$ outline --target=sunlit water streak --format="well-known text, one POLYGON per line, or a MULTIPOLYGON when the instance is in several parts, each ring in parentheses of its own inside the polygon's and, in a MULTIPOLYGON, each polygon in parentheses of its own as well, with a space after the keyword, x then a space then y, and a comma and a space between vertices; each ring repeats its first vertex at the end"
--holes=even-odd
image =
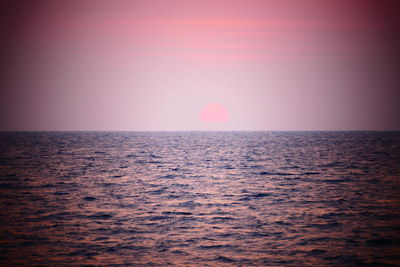
POLYGON ((68 265, 199 266, 337 266, 400 264, 400 132, 51 132, 23 133, 0 133, 1 265, 32 265, 63 266, 68 265))

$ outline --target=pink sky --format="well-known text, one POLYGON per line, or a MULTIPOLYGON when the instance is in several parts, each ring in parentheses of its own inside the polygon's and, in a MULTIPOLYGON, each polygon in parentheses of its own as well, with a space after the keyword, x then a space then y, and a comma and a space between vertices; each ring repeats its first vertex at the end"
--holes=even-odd
POLYGON ((399 5, 394 1, 362 1, 340 0, 336 1, 242 0, 211 0, 73 1, 37 1, 33 4, 3 4, 4 13, 1 30, 4 41, 0 50, 4 55, 0 113, 0 129, 5 130, 338 130, 400 130, 399 85, 396 65, 399 61, 398 46, 399 5), (203 108, 210 103, 221 103, 229 111, 229 119, 219 123, 209 123, 199 118, 203 108))

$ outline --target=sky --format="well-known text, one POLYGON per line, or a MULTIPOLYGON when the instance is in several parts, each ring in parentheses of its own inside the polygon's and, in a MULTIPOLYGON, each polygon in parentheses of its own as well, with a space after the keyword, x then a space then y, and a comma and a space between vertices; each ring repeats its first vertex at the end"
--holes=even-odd
POLYGON ((400 91, 400 52, 400 1, 344 0, 149 0, 113 1, 94 0, 22 1, 2 1, 0 5, 1 67, 0 82, 0 130, 149 130, 153 131, 204 130, 400 130, 400 91), (218 106, 216 114, 206 108, 218 106))

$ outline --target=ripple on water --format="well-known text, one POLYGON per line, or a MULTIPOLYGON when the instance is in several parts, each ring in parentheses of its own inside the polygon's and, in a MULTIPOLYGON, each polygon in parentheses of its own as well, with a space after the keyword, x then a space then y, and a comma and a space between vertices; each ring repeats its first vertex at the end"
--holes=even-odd
POLYGON ((400 266, 399 210, 400 182, 400 132, 151 132, 29 132, 23 133, 0 133, 0 200, 1 216, 0 233, 3 250, 0 257, 0 266, 67 266, 71 265, 92 266, 298 266, 400 266))

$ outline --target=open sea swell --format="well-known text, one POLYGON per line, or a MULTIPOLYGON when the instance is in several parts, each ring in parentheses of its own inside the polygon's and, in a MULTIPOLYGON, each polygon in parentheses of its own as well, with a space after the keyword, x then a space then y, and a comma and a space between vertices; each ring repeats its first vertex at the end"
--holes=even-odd
POLYGON ((400 132, 2 132, 0 138, 0 266, 69 266, 96 266, 100 265, 129 266, 400 266, 400 132))

